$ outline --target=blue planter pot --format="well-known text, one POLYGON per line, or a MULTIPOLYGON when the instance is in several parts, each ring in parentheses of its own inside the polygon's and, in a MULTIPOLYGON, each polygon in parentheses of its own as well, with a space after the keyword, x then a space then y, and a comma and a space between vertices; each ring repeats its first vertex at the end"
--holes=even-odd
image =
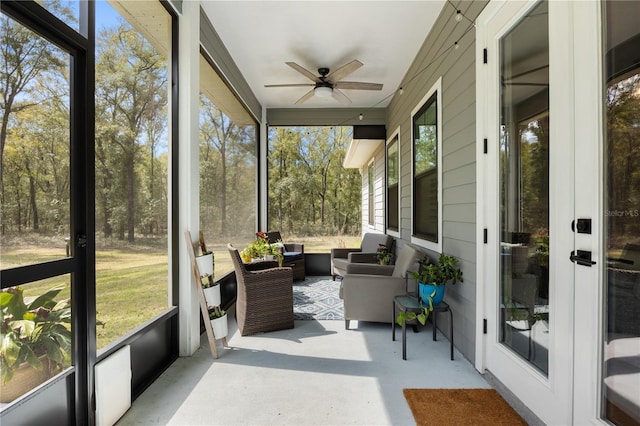
POLYGON ((424 302, 429 304, 429 297, 430 295, 433 301, 433 306, 436 306, 442 302, 444 296, 445 290, 446 285, 440 285, 436 286, 432 284, 418 283, 420 299, 424 302))

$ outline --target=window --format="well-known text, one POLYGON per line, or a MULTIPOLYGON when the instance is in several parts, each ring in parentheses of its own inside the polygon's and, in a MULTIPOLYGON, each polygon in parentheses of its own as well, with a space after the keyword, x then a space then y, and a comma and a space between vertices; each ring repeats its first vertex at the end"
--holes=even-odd
POLYGON ((368 166, 368 222, 370 226, 374 226, 375 224, 374 197, 374 189, 375 191, 374 184, 374 162, 372 161, 368 166))
POLYGON ((399 230, 399 162, 398 139, 398 134, 396 133, 395 135, 387 145, 387 153, 386 157, 387 163, 386 172, 387 170, 386 200, 387 230, 398 232, 399 230))
POLYGON ((169 255, 168 251, 170 159, 169 144, 170 133, 169 96, 170 86, 171 16, 160 2, 130 2, 125 10, 120 3, 96 2, 96 15, 102 18, 96 21, 95 156, 96 303, 97 347, 102 349, 168 308, 169 255), (151 14, 155 17, 153 22, 139 18, 151 14), (142 304, 144 309, 134 308, 142 304))
POLYGON ((240 103, 216 72, 205 56, 201 55, 200 60, 200 131, 200 227, 204 234, 208 249, 213 251, 215 260, 214 267, 214 278, 217 279, 234 269, 226 244, 230 242, 241 251, 255 238, 256 227, 258 179, 257 173, 258 127, 255 120, 240 103))
POLYGON ((412 233, 413 238, 427 247, 435 250, 441 251, 441 159, 441 113, 439 109, 441 80, 439 80, 427 94, 417 110, 412 114, 413 148, 413 192, 412 233))

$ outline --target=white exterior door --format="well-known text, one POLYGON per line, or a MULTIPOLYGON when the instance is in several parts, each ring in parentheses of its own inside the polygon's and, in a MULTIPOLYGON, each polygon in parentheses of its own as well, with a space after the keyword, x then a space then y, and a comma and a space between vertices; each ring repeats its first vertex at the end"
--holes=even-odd
POLYGON ((491 2, 479 17, 477 23, 478 251, 478 302, 479 324, 486 320, 486 332, 479 330, 476 368, 488 371, 504 384, 546 424, 580 424, 598 422, 600 411, 601 348, 603 323, 602 282, 604 258, 602 221, 603 203, 603 148, 601 6, 598 2, 491 2))

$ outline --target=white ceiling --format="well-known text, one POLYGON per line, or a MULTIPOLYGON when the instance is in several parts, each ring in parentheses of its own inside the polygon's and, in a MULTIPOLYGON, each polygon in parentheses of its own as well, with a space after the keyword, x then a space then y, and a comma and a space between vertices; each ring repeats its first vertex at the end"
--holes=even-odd
POLYGON ((310 107, 314 108, 357 107, 383 107, 388 104, 446 2, 442 0, 397 1, 228 1, 203 0, 201 4, 233 59, 264 108, 310 107), (284 63, 295 62, 317 75, 318 67, 327 67, 334 70, 355 58, 365 64, 343 80, 384 84, 382 91, 342 90, 352 101, 352 105, 344 105, 331 98, 313 97, 302 105, 294 105, 311 87, 277 88, 264 88, 265 84, 307 83, 312 82, 284 63))

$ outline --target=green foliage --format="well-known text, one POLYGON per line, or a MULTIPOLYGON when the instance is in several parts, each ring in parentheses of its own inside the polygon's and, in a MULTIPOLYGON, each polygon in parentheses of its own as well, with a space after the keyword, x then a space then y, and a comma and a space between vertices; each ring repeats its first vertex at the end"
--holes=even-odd
POLYGON ((60 286, 52 289, 34 298, 24 298, 22 287, 14 287, 3 290, 0 294, 0 325, 2 333, 2 341, 0 345, 0 361, 2 382, 7 383, 12 377, 16 369, 25 362, 37 369, 50 368, 62 369, 70 364, 71 334, 69 327, 71 316, 71 309, 69 300, 56 302, 55 298, 64 287, 60 286), (44 366, 39 357, 44 356, 48 365, 44 366))
POLYGON ((255 124, 237 124, 210 100, 205 95, 201 95, 200 126, 200 228, 208 230, 216 236, 240 236, 249 241, 255 233, 256 201, 257 185, 256 181, 257 165, 257 140, 255 124))
POLYGON ((357 169, 345 169, 342 165, 351 137, 352 129, 348 127, 269 127, 268 178, 268 187, 269 229, 278 229, 285 235, 327 235, 359 233, 361 224, 361 191, 362 179, 357 169))
MULTIPOLYGON (((460 261, 455 257, 442 253, 439 257, 439 264, 427 264, 423 261, 420 262, 420 268, 419 272, 412 271, 412 276, 419 283, 433 284, 436 288, 440 285, 444 285, 448 283, 455 284, 459 281, 463 283, 463 274, 458 265, 460 261)), ((395 321, 400 325, 403 325, 405 321, 417 319, 424 326, 429 315, 433 310, 433 298, 437 290, 434 289, 433 293, 427 296, 427 304, 419 297, 419 302, 422 309, 420 313, 408 312, 400 312, 395 321)))
POLYGON ((459 261, 453 256, 445 255, 443 252, 439 257, 439 264, 422 264, 419 272, 412 272, 412 275, 418 282, 439 285, 443 285, 447 283, 456 284, 458 281, 463 282, 463 274, 458 265, 459 261))
POLYGON ((245 262, 249 262, 253 259, 262 258, 266 255, 275 256, 281 265, 284 257, 277 244, 270 244, 265 233, 263 232, 259 232, 257 238, 239 253, 245 262))
POLYGON ((211 308, 208 312, 209 318, 211 320, 223 317, 226 313, 226 311, 222 310, 219 306, 211 308))
POLYGON ((425 325, 428 318, 430 314, 433 310, 433 303, 432 298, 429 298, 429 303, 425 304, 421 299, 419 300, 420 306, 422 310, 418 313, 414 312, 409 312, 403 311, 399 312, 396 318, 396 323, 402 326, 406 321, 410 321, 417 320, 421 325, 425 325))
POLYGON ((380 264, 387 265, 392 261, 395 256, 394 255, 389 249, 386 245, 380 244, 376 252, 376 256, 380 264))
MULTIPOLYGON (((96 134, 95 147, 96 169, 96 229, 106 238, 115 237, 133 242, 136 234, 161 235, 167 231, 168 156, 167 149, 167 59, 126 22, 122 20, 120 26, 103 30, 97 37, 96 56, 96 134)), ((0 217, 3 233, 22 234, 27 230, 46 235, 69 235, 70 189, 70 113, 69 54, 5 16, 0 18, 3 49, 0 53, 7 72, 2 74, 2 86, 10 89, 0 108, 0 114, 7 126, 0 129, 0 186, 2 198, 0 217)), ((68 10, 59 8, 59 2, 48 2, 47 8, 69 19, 68 10)))

